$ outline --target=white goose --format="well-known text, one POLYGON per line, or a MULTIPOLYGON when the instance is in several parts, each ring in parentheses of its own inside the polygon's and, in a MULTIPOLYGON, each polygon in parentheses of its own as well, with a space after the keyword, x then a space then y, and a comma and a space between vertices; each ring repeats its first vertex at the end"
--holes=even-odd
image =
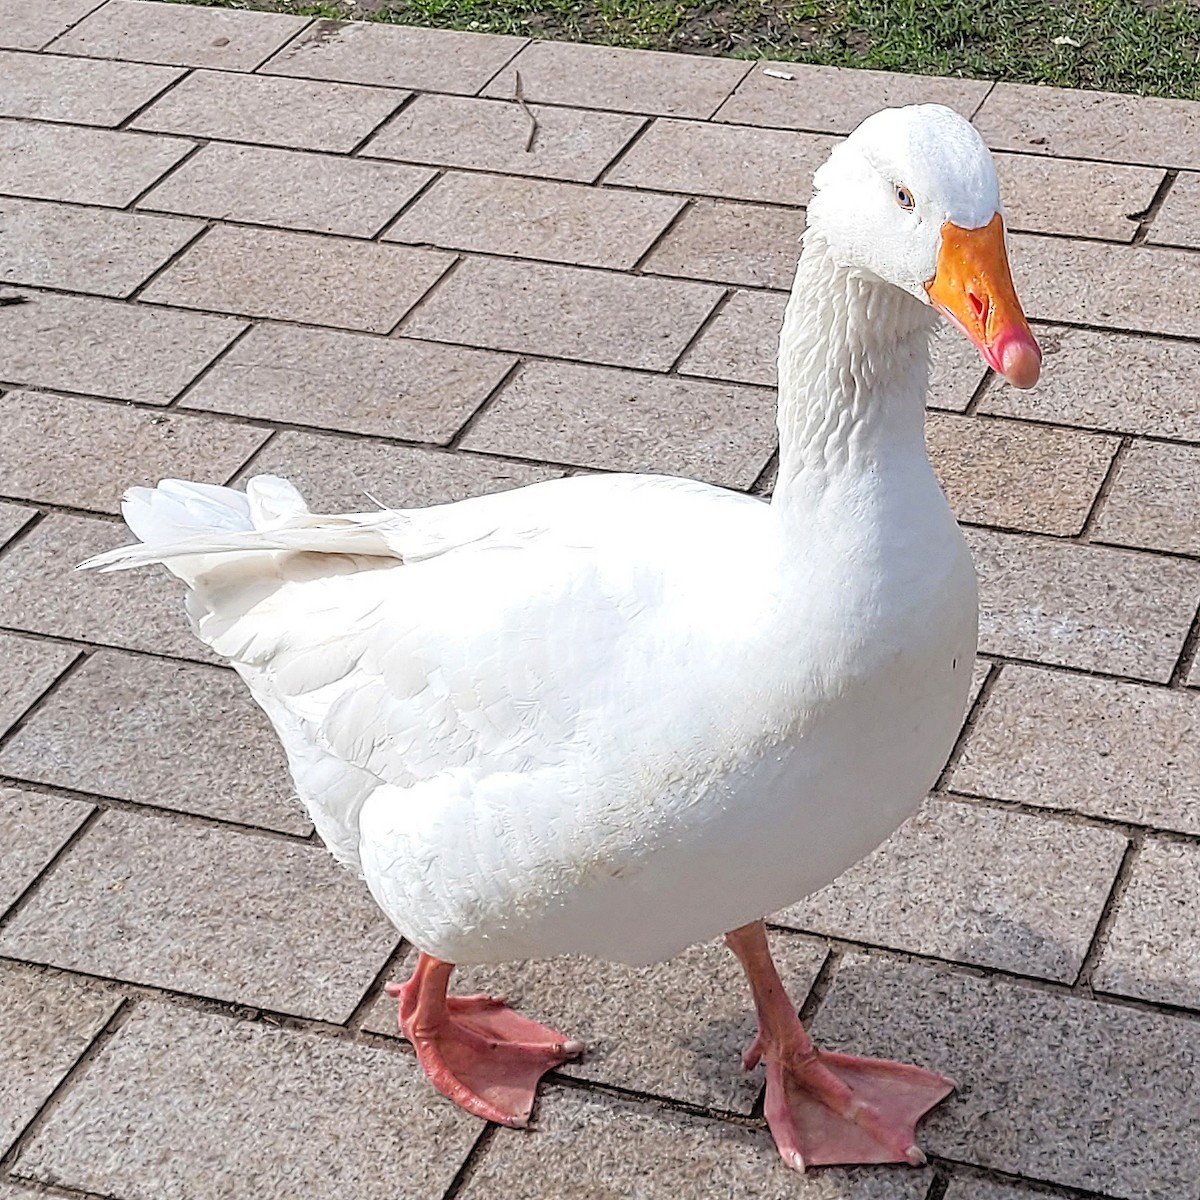
POLYGON ((748 975, 760 1027, 745 1062, 767 1064, 766 1118, 788 1165, 921 1160, 914 1124, 953 1085, 917 1067, 814 1050, 770 960, 761 917, 818 889, 879 844, 915 809, 944 761, 961 720, 976 646, 976 584, 969 553, 932 473, 922 439, 928 339, 935 308, 953 321, 1012 384, 1030 387, 1041 357, 1012 289, 994 165, 975 129, 948 108, 924 106, 882 111, 861 124, 819 172, 779 351, 780 472, 771 504, 684 479, 624 475, 572 478, 423 510, 313 516, 290 484, 268 476, 252 480, 246 492, 174 480, 127 494, 123 514, 140 542, 87 563, 114 569, 162 562, 188 585, 188 610, 200 639, 235 666, 283 739, 297 790, 333 855, 359 872, 384 912, 421 952, 413 978, 398 988, 400 1023, 434 1086, 475 1114, 514 1126, 526 1123, 539 1076, 583 1048, 488 997, 447 997, 452 965, 578 953, 643 964, 723 933, 748 975))

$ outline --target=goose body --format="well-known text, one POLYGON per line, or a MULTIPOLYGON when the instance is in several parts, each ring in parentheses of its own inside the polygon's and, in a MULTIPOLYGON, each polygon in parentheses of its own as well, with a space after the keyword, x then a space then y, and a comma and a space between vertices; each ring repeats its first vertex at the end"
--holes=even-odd
MULTIPOLYGON (((142 544, 96 559, 110 568, 162 562, 188 585, 188 610, 199 637, 234 666, 279 732, 299 795, 332 853, 361 874, 382 909, 431 964, 486 962, 577 953, 642 964, 751 923, 821 887, 882 842, 919 804, 947 756, 963 715, 976 646, 976 582, 967 548, 933 475, 923 442, 931 305, 949 313, 1009 377, 1037 376, 1027 327, 1002 287, 942 303, 950 230, 966 231, 970 253, 1004 253, 994 172, 973 130, 945 108, 879 113, 874 138, 856 133, 823 169, 779 345, 779 476, 771 502, 676 478, 627 475, 575 477, 429 509, 314 516, 290 483, 267 476, 239 491, 171 481, 127 495, 124 515, 142 544), (878 160, 908 151, 930 210, 913 222, 909 188, 878 160), (882 175, 875 240, 850 223, 873 171, 882 175)), ((419 1047, 446 1036, 445 982, 424 1026, 422 994, 401 999, 401 1024, 419 1047)), ((765 976, 754 945, 729 935, 753 982, 765 976)), ((469 1102, 422 1057, 431 1079, 469 1108, 480 1097, 472 1084, 469 1102)), ((888 1152, 912 1158, 910 1144, 891 1141, 888 1152)), ((771 1006, 755 990, 764 1031, 771 1006)))

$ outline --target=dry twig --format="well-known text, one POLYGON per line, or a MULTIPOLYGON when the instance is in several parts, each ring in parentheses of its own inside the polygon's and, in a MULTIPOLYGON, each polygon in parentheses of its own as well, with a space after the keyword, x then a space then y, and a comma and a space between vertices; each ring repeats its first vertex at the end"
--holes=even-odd
POLYGON ((519 104, 530 123, 528 138, 525 147, 527 153, 532 151, 539 126, 538 120, 526 103, 523 92, 523 86, 520 72, 518 69, 515 73, 515 81, 514 100, 519 104))

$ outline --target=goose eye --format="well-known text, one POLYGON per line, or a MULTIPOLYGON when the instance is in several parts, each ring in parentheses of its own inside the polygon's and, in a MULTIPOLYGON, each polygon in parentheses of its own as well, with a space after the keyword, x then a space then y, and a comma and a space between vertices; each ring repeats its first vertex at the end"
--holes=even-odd
POLYGON ((894 187, 894 194, 897 204, 904 210, 910 212, 914 210, 915 206, 915 201, 912 195, 907 188, 897 183, 894 187))

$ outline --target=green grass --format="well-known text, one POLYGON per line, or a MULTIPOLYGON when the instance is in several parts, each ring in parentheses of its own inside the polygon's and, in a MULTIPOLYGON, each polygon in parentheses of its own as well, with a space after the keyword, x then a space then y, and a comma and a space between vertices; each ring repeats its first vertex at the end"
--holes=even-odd
POLYGON ((287 0, 197 0, 230 6, 262 8, 327 17, 363 16, 373 20, 594 42, 610 45, 1008 80, 1200 100, 1200 0, 691 0, 365 0, 314 4, 287 0))

